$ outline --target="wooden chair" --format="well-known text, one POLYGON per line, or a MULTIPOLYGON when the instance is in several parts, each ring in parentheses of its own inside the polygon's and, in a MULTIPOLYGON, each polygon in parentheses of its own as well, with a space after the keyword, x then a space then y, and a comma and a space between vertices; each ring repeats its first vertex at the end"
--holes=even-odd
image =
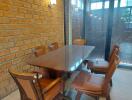
POLYGON ((59 46, 57 42, 53 42, 55 43, 51 43, 48 47, 49 51, 51 51, 55 50, 59 48, 59 46))
MULTIPOLYGON (((114 54, 119 55, 119 46, 115 45, 114 44, 113 49, 109 57, 108 61, 105 60, 99 61, 94 60, 90 61, 88 59, 87 64, 89 69, 90 67, 91 72, 97 73, 100 74, 106 74, 108 70, 110 62, 111 63, 114 59, 114 55, 116 55, 114 54)), ((110 83, 112 87, 112 78, 110 82, 110 83)))
POLYGON ((73 42, 74 45, 86 45, 86 40, 84 39, 74 39, 73 42))
MULTIPOLYGON (((38 46, 34 48, 33 52, 36 57, 42 56, 43 55, 47 53, 46 51, 46 47, 42 45, 40 46, 38 46)), ((41 69, 35 70, 34 69, 33 73, 38 73, 43 75, 43 77, 49 77, 49 70, 43 68, 39 68, 41 69)))
POLYGON ((46 47, 44 46, 38 46, 34 48, 34 54, 37 58, 38 57, 42 55, 46 54, 46 47))
MULTIPOLYGON (((51 43, 48 47, 48 50, 51 51, 53 51, 59 48, 59 44, 57 42, 53 42, 55 43, 51 43)), ((50 77, 55 78, 59 76, 61 76, 61 72, 55 71, 50 70, 50 77)))
POLYGON ((20 92, 21 100, 53 100, 62 90, 62 79, 60 78, 55 79, 55 80, 47 78, 42 78, 42 80, 39 76, 41 75, 34 73, 30 73, 18 72, 15 70, 9 69, 9 72, 16 83, 18 87, 20 92))
POLYGON ((119 58, 116 54, 115 56, 115 60, 109 65, 109 69, 107 73, 106 74, 106 75, 99 74, 89 73, 86 71, 80 71, 79 75, 77 76, 73 82, 72 87, 78 91, 77 93, 76 100, 80 100, 81 94, 84 93, 88 95, 92 96, 96 98, 96 100, 99 100, 100 95, 101 96, 106 97, 106 100, 110 100, 110 84, 109 84, 113 74, 116 69, 116 67, 119 63, 119 58))

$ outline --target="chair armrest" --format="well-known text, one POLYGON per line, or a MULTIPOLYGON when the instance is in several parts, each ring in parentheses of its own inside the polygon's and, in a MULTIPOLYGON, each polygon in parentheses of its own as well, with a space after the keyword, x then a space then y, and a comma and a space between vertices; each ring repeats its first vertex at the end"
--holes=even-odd
POLYGON ((20 78, 27 79, 34 80, 36 75, 35 73, 27 73, 21 72, 23 73, 19 72, 15 72, 12 74, 20 78))
POLYGON ((47 92, 52 88, 58 83, 62 81, 62 78, 58 78, 56 79, 44 89, 43 88, 43 93, 46 93, 47 92))
POLYGON ((38 79, 42 78, 42 74, 34 73, 23 73, 19 75, 25 76, 26 79, 26 76, 28 80, 29 79, 33 80, 38 78, 38 79))
POLYGON ((34 80, 38 78, 41 78, 42 75, 37 73, 27 72, 16 71, 16 70, 12 68, 13 69, 8 69, 9 73, 15 77, 21 78, 27 80, 34 80))

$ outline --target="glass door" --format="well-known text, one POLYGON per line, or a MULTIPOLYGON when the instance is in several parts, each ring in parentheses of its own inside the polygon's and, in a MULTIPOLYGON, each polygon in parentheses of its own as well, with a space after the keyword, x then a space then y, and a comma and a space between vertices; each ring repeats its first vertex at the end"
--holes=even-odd
POLYGON ((66 40, 70 41, 69 45, 70 44, 72 44, 72 40, 74 40, 76 38, 83 38, 87 40, 87 45, 93 45, 96 47, 92 53, 90 57, 91 58, 93 58, 100 59, 100 60, 108 58, 110 51, 110 47, 112 48, 113 45, 116 44, 120 46, 121 52, 120 50, 121 65, 123 64, 127 65, 132 66, 132 0, 65 0, 65 7, 68 9, 65 9, 65 13, 66 21, 65 19, 66 33, 66 40))
POLYGON ((94 51, 92 52, 91 57, 92 58, 101 59, 103 58, 104 60, 105 53, 105 49, 106 37, 108 20, 109 10, 108 11, 109 7, 109 1, 107 0, 108 1, 102 0, 85 0, 87 1, 86 4, 85 21, 85 36, 84 36, 87 41, 87 45, 94 45, 96 47, 94 51))
POLYGON ((115 7, 114 10, 114 21, 113 25, 112 40, 112 45, 117 44, 120 46, 120 53, 121 63, 120 63, 121 65, 130 66, 132 67, 132 0, 117 0, 118 4, 119 5, 115 7))

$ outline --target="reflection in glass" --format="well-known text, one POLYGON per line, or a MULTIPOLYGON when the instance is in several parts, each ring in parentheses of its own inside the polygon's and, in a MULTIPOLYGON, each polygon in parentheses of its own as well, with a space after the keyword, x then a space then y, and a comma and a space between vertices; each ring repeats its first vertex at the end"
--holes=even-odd
POLYGON ((91 3, 91 10, 102 9, 102 2, 97 2, 95 3, 91 3))
POLYGON ((79 0, 77 2, 77 6, 78 8, 82 8, 81 5, 81 1, 79 0))
MULTIPOLYGON (((91 5, 91 10, 98 10, 103 8, 103 2, 92 2, 91 5)), ((123 7, 132 6, 132 0, 121 0, 120 5, 120 7, 123 7)), ((107 9, 109 8, 109 5, 110 1, 105 1, 104 4, 104 8, 107 9)), ((118 6, 118 0, 114 0, 114 8, 117 8, 118 6)))
POLYGON ((79 67, 83 60, 82 58, 80 61, 76 62, 74 66, 71 67, 71 71, 73 71, 78 68, 78 65, 79 67))
POLYGON ((104 8, 107 8, 105 9, 109 8, 109 1, 106 1, 105 4, 104 8))
POLYGON ((71 4, 74 5, 76 5, 76 0, 71 0, 71 4))
POLYGON ((121 0, 120 8, 121 7, 126 7, 127 5, 126 0, 121 0))

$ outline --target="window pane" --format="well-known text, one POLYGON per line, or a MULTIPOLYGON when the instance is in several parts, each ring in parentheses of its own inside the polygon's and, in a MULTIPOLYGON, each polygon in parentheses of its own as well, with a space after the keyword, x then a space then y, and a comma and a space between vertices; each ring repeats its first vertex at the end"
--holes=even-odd
POLYGON ((118 6, 118 0, 115 0, 114 3, 114 8, 117 8, 118 6))
POLYGON ((106 1, 105 3, 105 7, 103 8, 109 8, 109 1, 106 1))
POLYGON ((77 2, 77 6, 78 8, 82 8, 81 5, 81 1, 79 0, 77 2))
POLYGON ((126 0, 121 0, 120 7, 126 7, 127 5, 127 4, 126 0))
POLYGON ((76 5, 76 0, 71 0, 71 4, 74 5, 76 5))
POLYGON ((97 5, 97 9, 102 9, 102 2, 98 2, 97 5))
POLYGON ((102 2, 97 2, 95 3, 91 3, 91 10, 102 9, 102 2))
POLYGON ((132 0, 128 0, 127 2, 127 6, 132 6, 132 0))
MULTIPOLYGON (((107 8, 105 9, 109 8, 109 1, 105 1, 105 7, 103 8, 107 8)), ((118 6, 118 0, 115 0, 114 3, 114 8, 117 8, 118 6)))
POLYGON ((91 6, 91 10, 95 10, 96 8, 96 3, 92 3, 91 6))

